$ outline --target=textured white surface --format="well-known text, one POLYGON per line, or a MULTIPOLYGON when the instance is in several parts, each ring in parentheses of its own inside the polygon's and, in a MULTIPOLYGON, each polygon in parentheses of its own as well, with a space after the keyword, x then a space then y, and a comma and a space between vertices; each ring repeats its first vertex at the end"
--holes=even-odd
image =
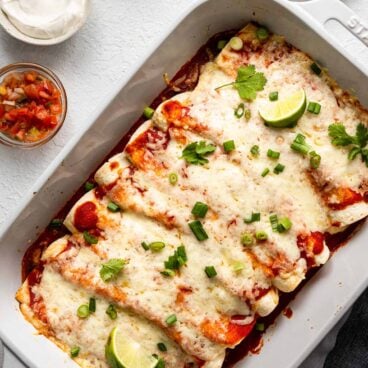
MULTIPOLYGON (((193 0, 158 0, 154 1, 140 0, 94 0, 92 11, 87 23, 76 36, 60 45, 45 48, 29 46, 13 39, 0 29, 0 66, 17 61, 31 61, 41 63, 55 71, 63 82, 68 94, 69 102, 69 112, 64 126, 55 139, 40 149, 29 151, 22 151, 0 146, 0 229, 5 220, 18 204, 25 192, 31 190, 31 186, 58 153, 68 139, 83 127, 78 124, 79 117, 87 115, 98 104, 113 85, 118 83, 120 77, 129 72, 145 53, 146 47, 161 38, 164 31, 162 25, 174 24, 179 14, 189 7, 193 0)), ((327 27, 335 34, 349 51, 359 56, 362 62, 368 63, 368 52, 366 47, 352 36, 331 24, 327 27)), ((345 3, 356 11, 362 19, 368 20, 368 0, 344 0, 345 3)), ((16 368, 21 367, 10 353, 6 351, 4 368, 16 368)))

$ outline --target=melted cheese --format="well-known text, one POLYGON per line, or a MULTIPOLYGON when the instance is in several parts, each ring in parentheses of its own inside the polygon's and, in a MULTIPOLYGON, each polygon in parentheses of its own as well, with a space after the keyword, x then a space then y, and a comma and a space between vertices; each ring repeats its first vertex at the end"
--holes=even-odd
POLYGON ((360 160, 348 161, 346 150, 332 146, 327 127, 333 122, 342 121, 350 133, 354 133, 358 121, 368 122, 368 114, 349 94, 343 93, 325 72, 320 78, 310 71, 311 59, 286 43, 281 36, 272 36, 264 44, 255 37, 256 26, 248 25, 238 34, 244 40, 244 49, 237 53, 227 46, 216 59, 204 66, 196 89, 178 95, 160 104, 152 118, 137 129, 123 152, 113 157, 96 172, 95 179, 100 187, 98 191, 91 191, 78 201, 67 216, 65 223, 72 235, 55 242, 43 254, 43 261, 47 264, 40 284, 33 289, 45 302, 49 322, 59 339, 68 345, 84 343, 83 348, 93 365, 104 367, 103 344, 113 324, 102 311, 111 300, 124 311, 124 322, 131 336, 143 342, 147 350, 153 351, 157 339, 172 340, 173 353, 166 364, 172 366, 192 360, 201 360, 206 368, 216 368, 222 365, 226 348, 233 348, 254 327, 255 317, 269 315, 279 303, 279 292, 291 292, 300 284, 309 268, 322 265, 329 259, 329 250, 322 239, 326 231, 338 231, 368 214, 368 205, 363 200, 368 181, 367 168, 360 160), (265 126, 258 113, 259 108, 269 102, 269 92, 278 91, 281 99, 302 88, 310 100, 320 103, 323 108, 318 116, 306 112, 294 128, 274 129, 265 126), (254 101, 242 101, 234 87, 216 88, 234 81, 239 65, 252 64, 267 77, 267 84, 254 101), (183 150, 188 144, 204 140, 217 147, 206 165, 190 165, 182 158, 183 150), (95 210, 98 244, 87 245, 77 220, 79 208, 90 202, 95 210), (291 151, 290 146, 298 133, 305 135, 308 143, 322 158, 320 167, 314 171, 309 168, 309 159, 291 151), (208 204, 209 212, 201 222, 210 239, 198 242, 187 224, 196 218, 190 212, 197 201, 208 204), (172 278, 163 276, 164 263, 182 243, 189 259, 172 278), (102 282, 100 275, 101 265, 114 257, 129 261, 117 278, 109 282, 102 282), (86 321, 76 321, 75 310, 89 295, 97 295, 102 307, 86 321), (269 218, 271 214, 288 217, 292 222, 291 230, 283 233, 273 232, 269 218), (267 240, 244 247, 241 243, 243 233, 255 234, 260 229, 268 234, 267 240), (163 241, 166 247, 160 252, 144 251, 141 242, 163 241), (252 112, 249 121, 235 116, 234 111, 241 102, 252 112), (223 152, 222 143, 234 139, 236 149, 230 153, 223 152), (209 279, 204 272, 205 266, 215 266, 217 277, 209 279), (122 212, 112 213, 106 208, 111 200, 120 206, 122 212), (338 207, 341 202, 350 196, 360 197, 358 202, 338 207), (260 213, 260 221, 249 223, 243 221, 253 213, 260 213), (268 148, 281 153, 277 161, 267 157, 268 148), (286 166, 284 172, 277 175, 272 171, 278 162, 286 166), (179 321, 169 328, 166 318, 174 313, 179 321), (253 157, 249 151, 254 144, 260 147, 260 157, 253 157), (168 177, 171 172, 178 175, 177 185, 170 184, 168 177), (90 337, 93 329, 101 329, 97 337, 90 337), (77 332, 69 332, 73 324, 80 326, 77 332), (266 167, 271 173, 265 177, 260 176, 266 167), (243 269, 233 270, 240 263, 243 269))
POLYGON ((92 367, 108 368, 105 358, 105 347, 109 334, 115 326, 119 325, 122 330, 135 341, 140 343, 148 354, 155 354, 162 355, 157 348, 157 342, 164 342, 170 352, 165 359, 166 367, 183 367, 185 363, 191 362, 190 358, 184 354, 178 346, 174 343, 159 329, 144 319, 126 310, 118 309, 118 318, 113 320, 105 313, 109 305, 109 301, 92 294, 80 286, 69 283, 57 272, 50 266, 46 266, 40 284, 33 288, 33 292, 38 296, 42 297, 46 306, 46 312, 50 327, 56 337, 70 348, 74 346, 80 346, 79 358, 82 358, 90 363, 92 367), (79 306, 88 303, 91 297, 96 297, 96 311, 85 319, 79 318, 76 312, 79 306))

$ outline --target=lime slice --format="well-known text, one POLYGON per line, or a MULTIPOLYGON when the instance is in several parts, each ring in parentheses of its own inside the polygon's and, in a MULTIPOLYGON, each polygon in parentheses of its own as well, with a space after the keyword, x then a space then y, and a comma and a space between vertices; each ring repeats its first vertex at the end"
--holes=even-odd
POLYGON ((111 368, 153 368, 157 365, 158 361, 157 359, 145 351, 141 344, 127 336, 117 327, 115 327, 110 334, 108 342, 105 349, 106 358, 111 368))
POLYGON ((272 102, 268 104, 263 108, 259 109, 259 114, 268 126, 279 128, 290 127, 295 126, 297 122, 302 116, 306 108, 306 96, 305 91, 301 89, 284 99, 276 102, 272 102))

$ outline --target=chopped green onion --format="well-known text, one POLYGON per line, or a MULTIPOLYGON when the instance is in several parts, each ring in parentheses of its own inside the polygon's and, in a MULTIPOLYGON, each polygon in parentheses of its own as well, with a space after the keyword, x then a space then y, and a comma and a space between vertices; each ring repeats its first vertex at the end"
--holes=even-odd
POLYGON ((178 181, 178 175, 175 173, 170 173, 169 176, 169 181, 171 185, 176 185, 176 184, 178 181))
POLYGON ((242 49, 243 47, 243 42, 241 38, 236 36, 234 37, 232 37, 229 42, 230 46, 233 50, 238 51, 242 49))
POLYGON ((173 325, 177 322, 177 318, 175 314, 173 314, 169 316, 166 319, 166 323, 168 326, 172 326, 173 325))
POLYGON ((208 211, 208 206, 204 203, 200 202, 196 202, 191 212, 193 215, 199 218, 204 218, 206 215, 208 211))
POLYGON ((118 212, 120 211, 120 207, 115 203, 111 201, 107 206, 108 210, 111 212, 118 212))
POLYGON ((165 270, 160 272, 163 276, 170 277, 174 277, 176 273, 174 273, 176 272, 170 269, 165 269, 165 270))
POLYGON ((182 245, 177 248, 177 249, 172 256, 169 256, 168 260, 164 262, 165 268, 167 270, 176 270, 178 269, 186 263, 187 259, 185 248, 183 245, 182 245))
POLYGON ((147 251, 149 250, 149 245, 145 242, 141 242, 141 245, 144 250, 147 251))
POLYGON ((261 174, 262 177, 264 177, 268 175, 270 171, 269 168, 265 168, 261 174))
POLYGON ((298 133, 295 138, 294 141, 296 143, 301 144, 305 144, 306 137, 303 135, 299 133, 298 133))
POLYGON ((167 347, 166 346, 163 342, 159 342, 157 345, 158 349, 162 352, 166 352, 167 351, 167 347))
POLYGON ((307 109, 307 111, 315 114, 319 114, 321 110, 321 105, 319 103, 315 102, 309 102, 307 109))
POLYGON ((245 109, 244 114, 244 118, 245 116, 246 121, 249 121, 251 117, 251 110, 249 109, 245 109))
POLYGON ((310 146, 306 143, 305 138, 305 136, 301 134, 297 134, 297 135, 292 143, 290 147, 295 151, 304 155, 306 155, 310 150, 310 146))
POLYGON ((314 113, 314 111, 316 104, 315 102, 309 102, 308 106, 307 107, 307 111, 313 113, 314 113))
POLYGON ((84 239, 87 243, 92 245, 93 244, 97 244, 98 242, 98 238, 95 236, 91 234, 87 231, 84 231, 83 234, 84 239))
POLYGON ((275 167, 273 171, 274 173, 278 175, 279 174, 283 172, 285 168, 285 165, 278 163, 275 167))
POLYGON ((71 348, 70 352, 70 356, 73 358, 77 357, 78 356, 80 351, 80 347, 76 346, 75 346, 71 348))
POLYGON ((147 106, 146 106, 143 111, 143 115, 148 119, 151 119, 153 117, 155 110, 147 106))
POLYGON ((286 231, 290 230, 291 226, 292 228, 292 223, 289 218, 285 217, 283 217, 278 220, 278 222, 277 229, 279 233, 282 233, 286 231))
POLYGON ((264 323, 257 323, 255 327, 256 331, 262 332, 265 330, 265 326, 264 323))
POLYGON ((271 225, 273 231, 276 232, 279 230, 277 229, 278 223, 278 216, 275 214, 271 214, 269 217, 269 218, 271 225))
POLYGON ((62 219, 58 219, 57 218, 53 219, 50 223, 50 227, 55 228, 60 228, 62 226, 63 222, 63 220, 62 219))
POLYGON ((157 242, 153 242, 149 244, 149 248, 154 252, 159 252, 163 249, 165 248, 165 244, 164 242, 156 241, 157 242))
POLYGON ((241 235, 241 244, 244 246, 251 246, 254 242, 254 238, 252 234, 250 233, 245 233, 241 235))
POLYGON ((178 247, 176 251, 176 254, 179 261, 179 264, 182 265, 187 261, 187 257, 184 245, 182 245, 178 247))
POLYGON ((256 35, 259 40, 264 41, 268 39, 269 35, 269 34, 268 30, 264 27, 259 27, 256 31, 256 35))
POLYGON ((79 306, 77 310, 77 314, 79 318, 83 319, 87 318, 90 314, 89 307, 87 304, 82 304, 84 305, 79 306))
POLYGON ((193 221, 188 224, 191 230, 197 239, 199 241, 203 241, 209 238, 203 227, 200 221, 196 220, 197 221, 193 221))
POLYGON ((310 67, 313 72, 317 75, 320 75, 322 71, 320 67, 315 63, 315 62, 311 64, 310 67))
POLYGON ((214 266, 206 266, 204 270, 206 274, 209 277, 207 278, 212 278, 216 276, 217 274, 216 270, 214 266))
POLYGON ((105 313, 111 318, 109 319, 115 320, 117 317, 117 312, 115 306, 112 304, 110 304, 106 310, 106 312, 105 313))
POLYGON ((245 264, 241 262, 237 261, 233 263, 233 268, 234 272, 238 272, 242 271, 245 267, 245 264))
POLYGON ((314 110, 314 114, 319 114, 321 110, 321 105, 318 103, 316 103, 316 106, 314 110))
POLYGON ((231 141, 227 141, 223 143, 223 147, 225 152, 227 152, 227 153, 232 151, 235 150, 235 145, 234 140, 229 140, 231 141))
POLYGON ((280 152, 274 151, 272 149, 268 149, 267 153, 267 157, 274 159, 278 159, 280 156, 280 152))
POLYGON ((90 298, 89 301, 89 306, 88 304, 89 309, 89 313, 90 312, 92 313, 96 311, 96 299, 94 298, 90 298))
POLYGON ((306 155, 309 151, 309 146, 301 144, 300 144, 293 142, 290 147, 295 151, 304 155, 306 155))
POLYGON ((165 270, 162 274, 166 276, 174 276, 174 274, 168 274, 164 272, 167 270, 177 270, 182 266, 184 266, 188 259, 185 249, 184 245, 182 245, 178 247, 174 253, 174 255, 170 256, 167 261, 164 262, 165 266, 165 270))
POLYGON ((255 235, 257 240, 262 241, 266 240, 267 238, 268 240, 268 236, 266 232, 261 230, 257 230, 255 235))
MULTIPOLYGON (((317 169, 320 165, 321 161, 321 156, 314 151, 310 153, 310 165, 313 169, 317 169)), ((358 148, 358 150, 357 155, 360 151, 360 148, 358 148)), ((350 156, 350 153, 349 154, 350 156)))
POLYGON ((278 92, 276 91, 269 93, 269 100, 272 101, 277 101, 278 99, 278 92))
POLYGON ((217 44, 217 49, 221 50, 226 46, 227 42, 226 40, 219 40, 217 44))
POLYGON ((85 191, 88 192, 91 190, 95 188, 95 184, 91 182, 87 181, 84 186, 85 191))
POLYGON ((234 115, 239 119, 243 116, 245 111, 245 107, 244 103, 240 103, 236 109, 234 111, 234 115))
POLYGON ((259 146, 257 145, 253 145, 250 150, 251 154, 255 157, 258 157, 260 153, 259 146))
POLYGON ((255 222, 259 222, 261 217, 260 213, 252 213, 250 217, 248 219, 244 219, 244 223, 248 223, 247 224, 255 222))

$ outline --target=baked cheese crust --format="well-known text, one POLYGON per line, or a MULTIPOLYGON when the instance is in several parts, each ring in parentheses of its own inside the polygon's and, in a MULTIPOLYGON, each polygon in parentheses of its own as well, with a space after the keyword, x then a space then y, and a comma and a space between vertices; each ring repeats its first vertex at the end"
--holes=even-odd
POLYGON ((349 160, 346 148, 332 145, 328 127, 333 123, 343 122, 347 132, 353 136, 359 122, 368 125, 368 113, 352 95, 342 90, 324 70, 319 76, 311 71, 312 59, 275 34, 262 41, 257 36, 257 25, 249 24, 238 33, 243 48, 236 51, 228 43, 215 59, 202 68, 197 86, 192 91, 179 94, 161 104, 150 119, 138 128, 122 152, 109 159, 95 174, 99 187, 85 194, 73 207, 64 222, 71 234, 51 244, 42 254, 42 267, 33 271, 17 294, 23 313, 39 331, 49 337, 67 352, 73 346, 79 346, 82 352, 76 360, 82 367, 108 367, 103 351, 110 331, 119 324, 150 353, 160 355, 167 367, 221 367, 227 350, 235 347, 251 332, 258 318, 269 315, 278 306, 280 293, 293 292, 306 277, 307 271, 328 262, 331 253, 325 242, 325 234, 340 231, 368 215, 368 168, 361 159, 349 160), (316 101, 323 107, 318 115, 306 111, 295 127, 284 129, 271 128, 265 125, 258 111, 269 102, 269 94, 277 90, 280 100, 301 89, 305 90, 308 101, 316 101), (233 83, 240 67, 252 64, 268 81, 253 101, 242 100, 235 87, 217 88, 233 83), (202 164, 190 164, 182 155, 187 146, 200 142, 212 145, 213 149, 202 164), (299 133, 303 135, 312 151, 318 152, 322 160, 317 168, 311 168, 308 156, 298 154, 289 148, 299 133), (103 281, 100 268, 111 259, 125 260, 125 266, 111 281, 103 281), (75 310, 92 296, 98 300, 97 311, 87 319, 79 319, 75 310), (269 219, 274 216, 291 220, 290 228, 280 232, 269 219), (208 238, 198 240, 189 224, 199 220, 208 238), (185 247, 185 259, 168 271, 168 260, 175 258, 180 247, 185 247), (205 203, 208 210, 204 216, 195 217, 191 211, 197 202, 205 203), (105 311, 111 302, 119 309, 118 320, 108 320, 105 311), (239 118, 234 112, 241 103, 248 112, 250 119, 239 118), (159 341, 166 341, 168 352, 161 355, 156 346, 159 341), (226 153, 222 143, 234 140, 236 149, 226 153), (152 242, 161 242, 159 252, 148 248, 152 242), (271 171, 278 162, 285 167, 281 173, 271 171), (280 154, 277 160, 266 155, 269 149, 280 154), (175 314, 177 323, 168 325, 167 317, 175 314), (253 146, 259 146, 259 155, 250 153, 253 146), (215 268, 215 275, 208 275, 208 266, 215 268), (253 240, 247 244, 243 241, 245 234, 253 240), (261 175, 265 168, 271 168, 269 175, 261 175), (173 173, 178 182, 170 182, 169 178, 173 173), (261 232, 266 236, 262 239, 254 239, 261 232), (248 220, 252 214, 256 214, 255 220, 248 220))

